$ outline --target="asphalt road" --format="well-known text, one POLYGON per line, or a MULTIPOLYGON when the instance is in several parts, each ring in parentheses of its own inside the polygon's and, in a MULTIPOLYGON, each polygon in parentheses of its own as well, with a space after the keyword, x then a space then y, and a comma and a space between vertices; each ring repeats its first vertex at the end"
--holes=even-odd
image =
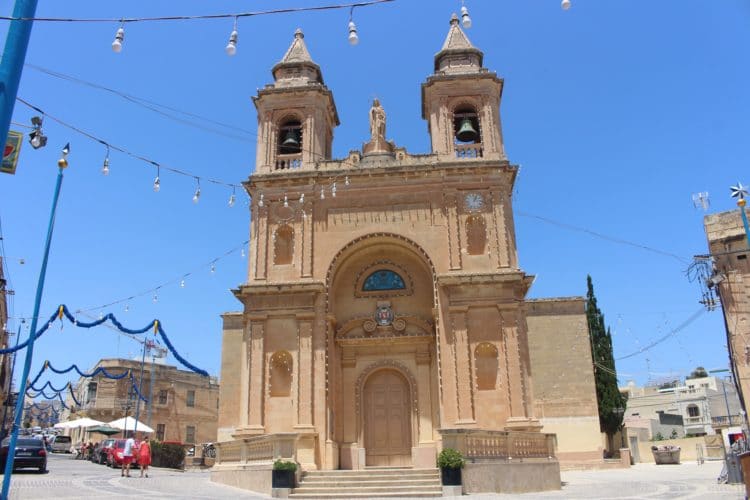
MULTIPOLYGON (((49 473, 40 474, 35 471, 19 471, 13 474, 11 486, 11 499, 101 499, 114 500, 135 498, 198 499, 258 499, 267 497, 211 482, 209 471, 182 472, 165 469, 151 468, 149 478, 140 478, 138 470, 131 471, 131 478, 121 478, 119 470, 85 461, 73 460, 70 455, 51 455, 48 462, 49 473)), ((651 464, 639 464, 628 469, 592 471, 564 471, 562 475, 563 487, 558 491, 512 495, 483 494, 469 496, 478 499, 545 499, 549 498, 570 499, 648 499, 735 500, 744 499, 744 484, 718 484, 716 480, 721 470, 722 462, 708 462, 702 465, 691 462, 680 465, 658 466, 651 464)))

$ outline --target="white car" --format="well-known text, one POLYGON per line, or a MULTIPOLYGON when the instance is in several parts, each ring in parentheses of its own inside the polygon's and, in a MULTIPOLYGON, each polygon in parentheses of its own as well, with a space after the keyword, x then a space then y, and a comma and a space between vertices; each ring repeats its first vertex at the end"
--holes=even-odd
POLYGON ((61 435, 59 436, 54 436, 49 439, 52 453, 71 453, 71 440, 70 436, 65 436, 61 435))

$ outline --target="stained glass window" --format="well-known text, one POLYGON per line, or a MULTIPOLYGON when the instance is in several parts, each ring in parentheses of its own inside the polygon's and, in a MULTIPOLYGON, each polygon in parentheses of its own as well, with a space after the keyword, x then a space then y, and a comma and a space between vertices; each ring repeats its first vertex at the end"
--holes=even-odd
POLYGON ((369 275, 364 282, 363 287, 363 291, 401 290, 406 288, 402 277, 390 270, 378 270, 369 275))

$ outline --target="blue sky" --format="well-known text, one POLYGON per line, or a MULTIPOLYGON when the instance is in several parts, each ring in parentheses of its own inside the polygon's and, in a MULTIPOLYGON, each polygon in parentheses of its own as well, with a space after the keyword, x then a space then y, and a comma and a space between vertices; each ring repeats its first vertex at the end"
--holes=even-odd
MULTIPOLYGON (((304 30, 308 47, 336 101, 342 125, 335 131, 334 155, 341 158, 368 138, 367 110, 376 95, 388 113, 388 137, 412 153, 428 153, 429 137, 420 110, 420 85, 433 70, 433 57, 443 43, 451 13, 460 9, 460 1, 399 1, 353 11, 361 42, 356 48, 346 44, 348 10, 241 18, 237 56, 229 58, 223 51, 233 24, 229 19, 127 24, 122 53, 110 50, 118 23, 35 23, 27 59, 18 95, 56 118, 126 150, 202 178, 200 203, 191 203, 197 180, 161 170, 161 192, 152 192, 155 167, 112 150, 109 177, 100 174, 106 147, 46 118, 47 148, 34 150, 25 143, 16 176, 0 175, 0 210, 7 270, 15 293, 9 329, 16 331, 19 317, 31 315, 60 148, 70 141, 71 152, 61 195, 41 312, 46 318, 60 302, 98 318, 98 306, 130 297, 169 281, 161 290, 106 308, 131 328, 159 319, 179 351, 193 363, 217 375, 220 367, 221 313, 240 308, 230 290, 244 281, 248 262, 238 248, 248 237, 249 212, 241 191, 233 209, 226 205, 232 189, 207 182, 208 177, 237 185, 253 172, 256 118, 250 97, 271 79, 270 70, 287 49, 297 26, 304 30), (201 117, 170 118, 105 91, 51 76, 38 67, 122 92, 201 117), (216 262, 214 274, 207 263, 233 249, 237 250, 216 262)), ((616 358, 630 354, 671 331, 700 309, 698 287, 684 275, 692 256, 707 252, 701 212, 692 206, 692 193, 709 191, 712 212, 734 209, 728 186, 748 181, 746 147, 750 122, 750 97, 747 91, 750 3, 741 0, 575 1, 569 12, 561 11, 558 0, 466 0, 474 24, 467 36, 485 53, 484 64, 506 80, 501 108, 506 148, 510 161, 522 165, 514 200, 519 255, 524 271, 537 276, 530 297, 585 295, 587 273, 592 275, 601 310, 613 332, 616 358), (567 228, 573 226, 674 254, 675 258, 567 228)), ((698 365, 721 369, 728 363, 720 311, 703 314, 676 335, 647 352, 618 362, 621 381, 685 374, 698 365)), ((37 17, 106 18, 212 14, 327 4, 307 1, 151 1, 125 5, 81 0, 76 2, 40 2, 37 17)), ((47 358, 57 366, 91 366, 101 357, 136 355, 140 345, 104 327, 85 330, 55 325, 36 345, 32 375, 47 358)), ((25 126, 36 113, 19 103, 12 120, 25 126)), ((0 34, 4 40, 8 22, 0 22, 0 34)))

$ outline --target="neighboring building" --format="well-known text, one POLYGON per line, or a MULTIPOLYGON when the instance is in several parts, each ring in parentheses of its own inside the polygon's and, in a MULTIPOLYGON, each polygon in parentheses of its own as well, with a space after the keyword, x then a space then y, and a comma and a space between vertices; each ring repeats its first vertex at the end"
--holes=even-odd
MULTIPOLYGON (((468 452, 496 458, 525 439, 527 458, 544 452, 545 464, 558 464, 544 446, 543 425, 558 433, 560 457, 601 460, 601 440, 583 298, 527 301, 525 297, 534 279, 519 267, 511 197, 518 169, 505 155, 499 112, 503 80, 482 66, 483 55, 463 34, 454 16, 443 48, 434 58, 435 71, 422 86, 422 115, 427 121, 432 147, 428 154, 413 155, 385 138, 385 112, 376 99, 370 111, 370 141, 343 159, 331 159, 333 131, 339 122, 332 92, 324 85, 321 70, 311 59, 300 30, 273 72, 274 81, 254 97, 259 129, 255 172, 245 184, 252 199, 250 256, 247 281, 234 292, 245 310, 225 314, 222 353, 219 465, 214 469, 236 484, 248 477, 246 463, 265 457, 261 452, 292 446, 303 469, 362 469, 368 466, 434 467, 437 452, 448 442, 471 446, 468 452), (518 441, 497 431, 526 431, 518 441)), ((545 465, 536 471, 537 489, 547 475, 545 465)))
MULTIPOLYGON (((0 426, 2 427, 1 431, 5 429, 7 420, 12 420, 14 408, 13 400, 10 396, 12 389, 11 371, 12 367, 13 353, 7 354, 0 354, 0 419, 5 419, 0 426)), ((9 345, 10 332, 8 330, 8 312, 7 297, 14 292, 7 289, 7 282, 4 276, 2 256, 0 259, 0 349, 7 349, 9 345)))
MULTIPOLYGON (((735 380, 739 380, 740 400, 745 411, 750 391, 750 268, 748 240, 743 225, 739 209, 731 211, 708 215, 703 219, 708 242, 710 256, 714 263, 714 274, 709 281, 708 285, 718 292, 725 320, 727 342, 734 372, 735 380)), ((715 338, 716 342, 724 343, 724 338, 715 338)))
POLYGON ((709 435, 727 427, 741 425, 741 412, 738 398, 732 383, 726 379, 710 376, 685 380, 685 384, 666 384, 667 386, 654 386, 638 387, 632 382, 620 390, 627 394, 628 399, 624 422, 627 429, 643 428, 648 429, 648 439, 653 439, 658 435, 664 438, 709 435))
MULTIPOLYGON (((48 428, 53 426, 60 421, 60 417, 62 410, 62 403, 58 400, 47 401, 45 400, 36 400, 26 397, 26 409, 24 413, 23 427, 27 428, 36 427, 48 428)), ((13 422, 8 423, 9 429, 13 422)))
MULTIPOLYGON (((140 403, 139 421, 155 429, 153 437, 161 441, 177 441, 183 443, 201 443, 216 441, 219 388, 217 380, 159 362, 152 362, 147 359, 143 366, 142 393, 146 399, 151 399, 152 404, 140 403)), ((79 408, 69 395, 66 404, 76 408, 74 412, 106 423, 128 415, 135 417, 137 397, 133 390, 130 376, 115 380, 107 378, 100 373, 94 377, 79 379, 74 390, 79 408)), ((103 366, 111 375, 119 375, 130 369, 137 383, 140 378, 141 360, 116 359, 101 359, 89 372, 103 366)), ((70 419, 70 411, 64 417, 70 419)))

